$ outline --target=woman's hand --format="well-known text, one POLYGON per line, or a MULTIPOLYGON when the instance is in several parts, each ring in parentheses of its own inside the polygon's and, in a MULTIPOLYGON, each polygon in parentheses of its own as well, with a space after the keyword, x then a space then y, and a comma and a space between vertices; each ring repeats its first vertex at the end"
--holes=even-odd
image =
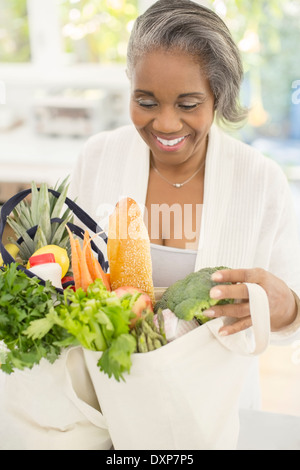
POLYGON ((271 326, 271 331, 277 331, 290 324, 295 320, 297 313, 297 307, 295 299, 291 291, 283 281, 270 273, 260 268, 253 269, 236 269, 222 270, 218 271, 212 275, 213 281, 223 283, 231 281, 232 285, 219 285, 212 288, 210 292, 211 298, 218 299, 223 299, 230 298, 240 301, 233 304, 217 305, 203 313, 212 318, 224 316, 237 319, 232 325, 227 325, 220 329, 220 334, 225 335, 236 333, 242 330, 246 329, 252 325, 250 313, 248 288, 242 283, 254 283, 260 285, 266 292, 269 302, 271 326))

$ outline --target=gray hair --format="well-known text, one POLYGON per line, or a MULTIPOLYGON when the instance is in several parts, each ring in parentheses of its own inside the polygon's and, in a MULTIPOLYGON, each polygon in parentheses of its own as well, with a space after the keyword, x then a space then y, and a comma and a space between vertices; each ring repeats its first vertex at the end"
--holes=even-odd
POLYGON ((239 105, 240 88, 243 76, 243 66, 238 48, 233 40, 230 32, 223 20, 211 10, 190 0, 160 0, 155 3, 143 14, 136 19, 129 41, 127 55, 128 76, 131 77, 133 69, 140 57, 147 53, 157 49, 178 50, 194 56, 204 68, 215 98, 216 117, 223 122, 237 123, 243 120, 247 115, 247 111, 239 105))

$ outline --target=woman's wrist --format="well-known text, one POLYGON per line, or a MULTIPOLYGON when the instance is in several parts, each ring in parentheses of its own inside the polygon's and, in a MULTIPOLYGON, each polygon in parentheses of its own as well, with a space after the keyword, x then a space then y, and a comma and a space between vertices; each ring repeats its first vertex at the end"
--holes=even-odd
POLYGON ((288 307, 284 315, 281 316, 275 320, 271 321, 271 329, 273 332, 277 332, 293 324, 300 313, 300 301, 299 297, 295 294, 295 292, 290 289, 290 293, 291 293, 288 307))

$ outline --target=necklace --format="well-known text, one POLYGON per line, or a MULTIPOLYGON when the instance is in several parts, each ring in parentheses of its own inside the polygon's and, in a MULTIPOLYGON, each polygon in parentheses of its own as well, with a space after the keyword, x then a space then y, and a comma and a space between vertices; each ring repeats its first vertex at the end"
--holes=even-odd
POLYGON ((192 180, 204 166, 205 160, 204 160, 202 164, 200 166, 196 171, 195 173, 191 175, 188 179, 181 183, 174 183, 169 180, 161 174, 154 164, 153 160, 152 163, 153 168, 160 177, 164 180, 171 185, 176 188, 180 188, 192 180))

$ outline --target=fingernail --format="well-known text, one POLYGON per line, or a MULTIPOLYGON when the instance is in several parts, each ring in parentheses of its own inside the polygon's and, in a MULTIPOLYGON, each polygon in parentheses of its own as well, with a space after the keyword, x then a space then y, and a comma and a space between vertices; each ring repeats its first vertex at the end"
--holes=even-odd
POLYGON ((214 281, 221 281, 223 278, 222 274, 218 272, 216 272, 212 274, 211 279, 214 281))
POLYGON ((228 334, 229 333, 225 330, 221 330, 220 332, 219 330, 219 335, 222 336, 227 336, 228 334))
POLYGON ((215 315, 215 311, 211 310, 205 310, 203 313, 204 315, 210 318, 213 318, 215 315))
POLYGON ((211 298, 216 299, 220 298, 222 295, 222 291, 220 289, 216 288, 212 288, 210 292, 210 294, 211 298))

